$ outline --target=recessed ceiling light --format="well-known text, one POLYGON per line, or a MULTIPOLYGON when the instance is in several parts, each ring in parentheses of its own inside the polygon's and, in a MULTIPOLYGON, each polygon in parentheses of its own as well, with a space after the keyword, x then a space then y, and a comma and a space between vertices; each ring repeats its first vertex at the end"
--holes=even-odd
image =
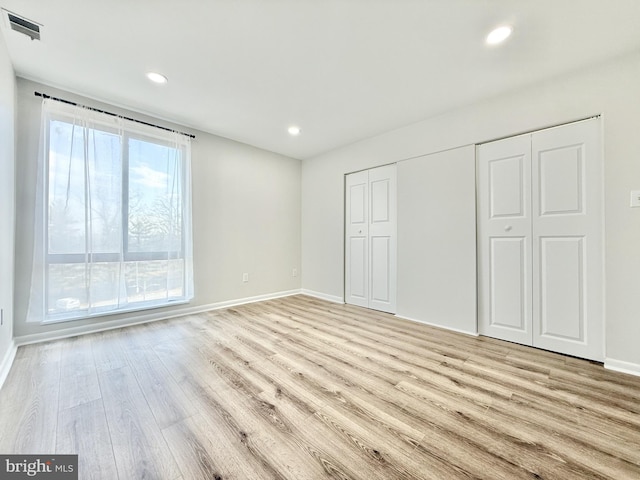
POLYGON ((162 84, 164 84, 168 82, 168 81, 167 77, 161 74, 154 72, 148 72, 146 75, 148 79, 155 83, 162 84))
POLYGON ((288 128, 288 133, 293 136, 296 136, 300 134, 301 132, 301 131, 300 127, 293 125, 288 128))
POLYGON ((489 33, 486 39, 486 43, 492 45, 498 44, 502 42, 508 38, 512 33, 514 29, 510 26, 500 26, 489 33))

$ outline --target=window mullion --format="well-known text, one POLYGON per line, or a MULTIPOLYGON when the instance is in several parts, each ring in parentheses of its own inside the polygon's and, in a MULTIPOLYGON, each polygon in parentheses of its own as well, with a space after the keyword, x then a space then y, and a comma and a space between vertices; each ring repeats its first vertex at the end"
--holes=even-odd
POLYGON ((129 134, 123 132, 122 139, 122 204, 121 208, 122 222, 122 251, 123 261, 127 260, 129 255, 129 247, 128 243, 129 235, 129 134))

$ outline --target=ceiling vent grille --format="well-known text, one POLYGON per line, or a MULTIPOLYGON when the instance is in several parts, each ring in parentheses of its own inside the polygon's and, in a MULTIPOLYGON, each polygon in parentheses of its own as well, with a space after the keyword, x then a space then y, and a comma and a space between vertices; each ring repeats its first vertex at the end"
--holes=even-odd
POLYGON ((6 15, 10 28, 15 31, 23 34, 28 36, 33 40, 40 40, 40 29, 41 25, 38 24, 25 18, 5 10, 4 12, 6 15))

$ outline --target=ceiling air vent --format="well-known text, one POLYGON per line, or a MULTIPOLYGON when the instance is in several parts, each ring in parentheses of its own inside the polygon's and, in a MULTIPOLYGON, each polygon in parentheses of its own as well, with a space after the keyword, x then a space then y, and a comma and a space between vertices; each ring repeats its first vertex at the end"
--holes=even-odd
POLYGON ((7 17, 10 28, 15 31, 23 34, 28 36, 33 40, 40 40, 40 29, 41 25, 27 19, 5 10, 4 12, 7 17))

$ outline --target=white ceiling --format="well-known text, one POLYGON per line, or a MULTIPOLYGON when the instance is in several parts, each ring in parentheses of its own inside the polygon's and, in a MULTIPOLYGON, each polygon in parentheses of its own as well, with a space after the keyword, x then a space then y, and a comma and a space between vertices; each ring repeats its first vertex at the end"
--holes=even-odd
POLYGON ((287 155, 302 159, 486 98, 640 49, 640 0, 146 0, 0 0, 2 7, 43 25, 40 43, 8 29, 2 20, 2 31, 17 75, 287 155), (514 34, 505 44, 488 48, 483 41, 490 29, 505 22, 514 26, 514 34), (165 74, 170 82, 163 86, 152 85, 143 75, 150 70, 165 74), (293 138, 286 133, 289 124, 299 124, 303 134, 293 138))

